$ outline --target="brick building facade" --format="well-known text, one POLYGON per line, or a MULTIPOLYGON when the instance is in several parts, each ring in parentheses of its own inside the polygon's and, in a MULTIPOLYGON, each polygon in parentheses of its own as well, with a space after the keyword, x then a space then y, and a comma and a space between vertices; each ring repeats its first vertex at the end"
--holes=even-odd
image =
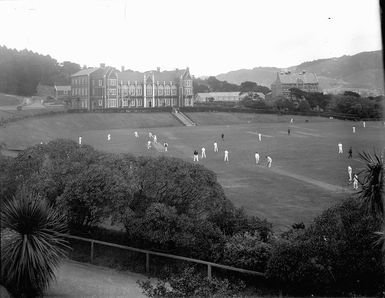
POLYGON ((93 110, 115 108, 131 108, 142 107, 146 108, 167 106, 174 107, 193 106, 193 82, 188 68, 184 70, 165 71, 161 72, 159 68, 155 71, 149 71, 144 73, 127 70, 119 71, 111 67, 106 67, 102 63, 99 68, 91 68, 82 70, 72 76, 72 108, 93 110))

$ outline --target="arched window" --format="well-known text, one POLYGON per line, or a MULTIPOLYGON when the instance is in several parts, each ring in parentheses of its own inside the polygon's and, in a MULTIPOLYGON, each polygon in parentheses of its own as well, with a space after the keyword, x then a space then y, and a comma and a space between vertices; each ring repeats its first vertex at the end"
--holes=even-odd
POLYGON ((135 86, 134 85, 130 85, 129 90, 130 97, 131 96, 135 96, 135 86))
POLYGON ((142 90, 141 86, 137 86, 136 89, 136 94, 137 96, 141 96, 142 94, 142 90))
POLYGON ((165 95, 170 95, 170 91, 171 89, 169 85, 166 85, 165 90, 165 95))
POLYGON ((152 96, 152 85, 147 85, 146 90, 146 96, 152 96))
POLYGON ((177 88, 174 84, 172 87, 172 95, 176 95, 177 93, 177 88))
POLYGON ((163 89, 164 89, 162 85, 159 85, 158 88, 158 96, 163 96, 163 89))

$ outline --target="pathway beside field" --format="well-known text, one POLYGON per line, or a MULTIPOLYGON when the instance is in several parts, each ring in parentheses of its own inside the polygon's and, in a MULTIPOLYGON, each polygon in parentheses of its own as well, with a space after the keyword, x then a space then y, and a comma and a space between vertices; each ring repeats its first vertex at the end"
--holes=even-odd
POLYGON ((145 296, 136 282, 138 280, 146 280, 146 277, 140 274, 125 271, 124 273, 113 269, 71 261, 65 261, 56 273, 56 283, 54 281, 44 297, 115 297, 138 298, 145 298, 145 296))

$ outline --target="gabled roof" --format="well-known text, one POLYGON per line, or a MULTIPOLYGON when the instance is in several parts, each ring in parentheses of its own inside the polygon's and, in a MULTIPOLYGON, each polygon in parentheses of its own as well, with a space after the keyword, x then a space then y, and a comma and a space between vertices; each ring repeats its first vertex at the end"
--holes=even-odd
POLYGON ((72 75, 70 76, 73 77, 87 75, 91 74, 92 73, 97 70, 99 69, 97 68, 86 68, 88 69, 83 69, 72 75))
POLYGON ((119 72, 118 75, 119 81, 124 81, 122 82, 127 83, 127 81, 134 82, 134 81, 143 82, 144 78, 144 74, 137 71, 127 70, 123 72, 119 72))
POLYGON ((284 73, 277 73, 277 78, 276 82, 278 80, 283 84, 297 84, 298 80, 302 80, 304 84, 310 84, 308 83, 314 84, 318 83, 318 80, 315 74, 316 73, 307 73, 309 72, 301 73, 296 73, 286 72, 284 73))
POLYGON ((125 84, 128 80, 131 83, 135 81, 138 81, 138 83, 143 83, 144 79, 144 74, 146 74, 147 80, 151 81, 152 83, 152 75, 154 75, 154 80, 156 84, 159 80, 159 83, 163 84, 163 82, 169 83, 171 81, 176 82, 174 81, 179 81, 181 77, 185 72, 187 70, 181 69, 183 70, 161 71, 163 72, 153 71, 147 71, 143 73, 137 71, 127 70, 123 72, 119 72, 118 77, 119 77, 119 81, 123 81, 125 84))

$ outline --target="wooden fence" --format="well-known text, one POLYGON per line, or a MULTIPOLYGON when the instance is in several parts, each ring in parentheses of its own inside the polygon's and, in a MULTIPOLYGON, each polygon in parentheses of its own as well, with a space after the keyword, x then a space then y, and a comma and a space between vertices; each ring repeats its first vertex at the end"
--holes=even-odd
POLYGON ((141 253, 145 254, 146 258, 145 269, 148 274, 150 270, 150 255, 160 256, 173 259, 185 261, 193 263, 202 264, 207 266, 207 271, 208 279, 211 280, 212 278, 212 267, 214 267, 232 271, 263 277, 265 277, 264 273, 234 267, 215 263, 210 262, 201 260, 195 259, 174 255, 163 253, 142 249, 106 242, 77 236, 66 234, 59 234, 66 238, 74 239, 83 241, 90 242, 90 259, 92 264, 94 257, 94 243, 117 248, 141 253))

